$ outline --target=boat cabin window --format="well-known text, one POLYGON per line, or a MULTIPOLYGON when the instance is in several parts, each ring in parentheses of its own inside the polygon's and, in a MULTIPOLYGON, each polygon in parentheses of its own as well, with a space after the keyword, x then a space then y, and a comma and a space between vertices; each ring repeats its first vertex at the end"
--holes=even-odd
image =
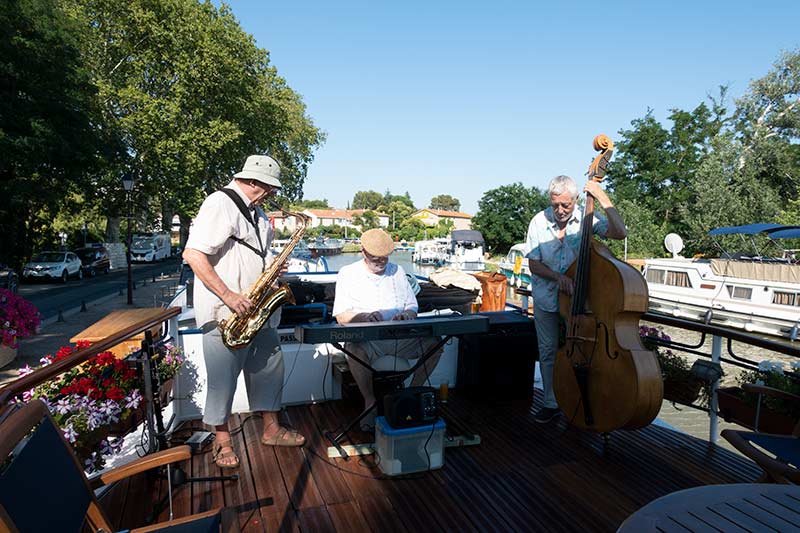
POLYGON ((648 268, 645 275, 647 283, 653 283, 662 284, 679 287, 691 288, 692 286, 689 276, 687 272, 648 268))
POLYGON ((665 279, 666 271, 661 269, 648 268, 645 275, 647 283, 652 283, 663 284, 665 279))
POLYGON ((746 287, 736 286, 730 285, 726 285, 726 290, 727 288, 730 298, 737 299, 750 300, 752 296, 752 288, 746 287))
POLYGON ((798 298, 798 294, 793 292, 775 291, 773 298, 773 304, 792 306, 800 306, 800 298, 798 298))
POLYGON ((686 287, 691 288, 692 286, 687 272, 677 271, 667 271, 666 281, 666 285, 669 285, 679 287, 686 287))

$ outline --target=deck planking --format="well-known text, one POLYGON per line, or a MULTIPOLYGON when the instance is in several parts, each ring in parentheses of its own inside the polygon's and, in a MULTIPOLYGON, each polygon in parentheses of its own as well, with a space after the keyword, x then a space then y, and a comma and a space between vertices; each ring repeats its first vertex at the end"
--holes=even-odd
MULTIPOLYGON (((482 401, 458 395, 455 389, 444 412, 445 420, 482 436, 481 445, 447 449, 443 469, 393 478, 382 477, 375 458, 328 459, 324 431, 337 429, 358 413, 358 409, 341 401, 290 407, 285 411, 285 420, 307 437, 305 448, 267 447, 260 443, 262 424, 259 417, 234 415, 231 420, 236 450, 240 455, 239 481, 193 483, 174 489, 176 517, 221 506, 235 508, 242 531, 352 531, 399 532, 435 530, 450 531, 614 531, 629 515, 653 499, 678 490, 706 484, 752 482, 761 471, 749 461, 721 447, 667 428, 652 425, 640 430, 613 432, 606 447, 601 436, 572 427, 563 419, 543 426, 532 421, 542 397, 511 401, 482 401)), ((164 492, 164 482, 148 491, 145 478, 132 480, 122 494, 115 487, 102 502, 119 527, 138 526, 164 492)), ((213 476, 232 472, 215 467, 209 447, 184 466, 192 476, 213 476)), ((203 426, 198 420, 181 429, 184 437, 203 426)), ((353 432, 354 442, 367 442, 368 434, 353 432)), ((166 520, 168 511, 163 510, 158 520, 166 520)))

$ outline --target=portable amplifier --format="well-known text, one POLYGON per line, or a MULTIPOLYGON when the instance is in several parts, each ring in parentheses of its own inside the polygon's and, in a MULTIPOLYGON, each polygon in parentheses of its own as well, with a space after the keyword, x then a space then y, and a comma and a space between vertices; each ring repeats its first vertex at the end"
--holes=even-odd
POLYGON ((421 387, 411 387, 388 394, 384 397, 384 416, 388 424, 393 428, 405 428, 432 424, 438 418, 438 404, 435 390, 431 387, 419 386, 421 387))

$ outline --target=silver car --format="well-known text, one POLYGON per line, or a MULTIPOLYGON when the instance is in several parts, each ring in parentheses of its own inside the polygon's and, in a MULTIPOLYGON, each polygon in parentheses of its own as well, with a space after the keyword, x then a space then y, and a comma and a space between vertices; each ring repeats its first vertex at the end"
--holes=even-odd
POLYGON ((23 281, 30 281, 43 279, 48 280, 59 280, 63 283, 66 283, 69 277, 83 278, 82 263, 76 254, 72 252, 50 251, 45 251, 34 256, 32 260, 24 265, 23 272, 23 281))

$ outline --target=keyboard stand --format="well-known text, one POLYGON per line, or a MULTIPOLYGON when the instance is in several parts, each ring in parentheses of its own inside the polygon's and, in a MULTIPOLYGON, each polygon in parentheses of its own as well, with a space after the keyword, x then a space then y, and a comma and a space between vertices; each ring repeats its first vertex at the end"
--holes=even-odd
MULTIPOLYGON (((334 435, 332 431, 327 431, 323 434, 334 445, 328 451, 329 457, 334 457, 338 451, 339 456, 349 461, 349 454, 340 442, 368 413, 377 408, 377 401, 387 394, 396 390, 402 389, 403 383, 407 377, 415 372, 437 351, 443 347, 454 335, 445 335, 430 349, 419 357, 416 364, 407 370, 401 371, 377 371, 367 362, 345 349, 341 342, 332 342, 331 344, 371 372, 373 380, 373 390, 375 394, 376 401, 369 405, 338 434, 334 435)), ((354 455, 360 455, 372 453, 372 447, 368 447, 363 446, 347 446, 354 455)))

